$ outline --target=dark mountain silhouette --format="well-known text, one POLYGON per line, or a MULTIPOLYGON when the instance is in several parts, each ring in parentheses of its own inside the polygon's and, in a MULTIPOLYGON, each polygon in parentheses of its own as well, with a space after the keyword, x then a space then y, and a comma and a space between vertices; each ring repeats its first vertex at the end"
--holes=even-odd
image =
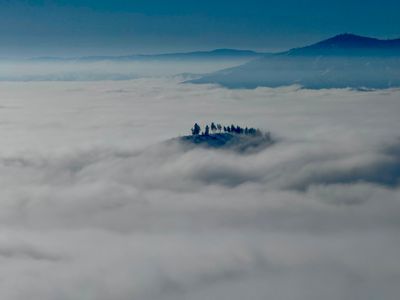
POLYGON ((384 40, 345 33, 346 34, 341 34, 306 47, 292 49, 285 53, 292 55, 344 55, 348 54, 355 55, 363 55, 367 54, 382 55, 392 54, 396 55, 400 55, 400 39, 384 40))
POLYGON ((367 88, 384 88, 400 86, 400 39, 382 40, 350 34, 342 34, 305 47, 292 49, 285 52, 265 56, 242 65, 210 74, 190 82, 197 83, 215 83, 232 88, 254 88, 260 86, 274 87, 297 84, 307 88, 367 88))

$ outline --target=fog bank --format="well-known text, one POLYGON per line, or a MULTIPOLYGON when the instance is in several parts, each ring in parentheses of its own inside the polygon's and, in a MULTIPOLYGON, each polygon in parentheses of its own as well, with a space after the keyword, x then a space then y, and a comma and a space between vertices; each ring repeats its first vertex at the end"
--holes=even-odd
POLYGON ((108 300, 145 299, 283 299, 287 300, 348 299, 397 299, 400 292, 399 232, 400 190, 399 90, 392 89, 370 92, 362 92, 343 89, 307 90, 296 87, 231 90, 212 85, 179 84, 180 79, 159 79, 99 82, 56 82, 0 83, 0 133, 3 142, 0 152, 0 262, 0 298, 16 300, 85 299, 108 300), (188 133, 194 122, 207 123, 212 121, 255 127, 270 131, 278 142, 262 151, 248 156, 220 150, 187 149, 165 140, 188 133))

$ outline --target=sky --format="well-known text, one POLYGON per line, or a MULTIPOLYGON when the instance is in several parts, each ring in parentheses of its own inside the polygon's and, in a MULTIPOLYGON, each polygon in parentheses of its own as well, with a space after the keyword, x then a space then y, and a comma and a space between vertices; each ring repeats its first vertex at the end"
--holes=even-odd
POLYGON ((400 289, 399 231, 400 191, 399 89, 378 90, 369 92, 346 89, 312 90, 290 87, 229 90, 218 86, 183 84, 176 78, 144 78, 127 81, 79 82, 0 82, 0 134, 3 142, 0 152, 0 298, 10 300, 46 300, 63 299, 116 300, 139 299, 143 300, 268 299, 302 300, 373 299, 398 300, 400 289), (189 132, 195 121, 203 126, 212 121, 270 130, 275 143, 262 151, 245 155, 231 151, 196 148, 189 149, 167 140, 189 132))
POLYGON ((399 2, 395 0, 371 1, 353 1, 281 0, 261 1, 257 0, 237 1, 209 1, 173 0, 169 1, 85 0, 66 1, 58 0, 40 1, 0 0, 0 57, 63 56, 90 55, 118 55, 127 54, 176 52, 222 48, 236 48, 266 51, 276 51, 308 44, 339 33, 347 32, 383 38, 394 38, 400 36, 399 2))

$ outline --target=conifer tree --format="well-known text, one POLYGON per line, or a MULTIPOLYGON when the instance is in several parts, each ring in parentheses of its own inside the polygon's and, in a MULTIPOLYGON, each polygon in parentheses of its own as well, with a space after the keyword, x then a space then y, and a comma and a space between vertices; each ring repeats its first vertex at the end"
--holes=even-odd
POLYGON ((209 135, 209 131, 210 127, 207 125, 206 124, 204 135, 208 136, 209 135))
POLYGON ((214 133, 217 129, 216 125, 215 125, 213 121, 211 124, 211 131, 214 133))
POLYGON ((201 127, 196 123, 195 123, 193 128, 191 129, 192 133, 192 135, 199 135, 201 130, 201 127))

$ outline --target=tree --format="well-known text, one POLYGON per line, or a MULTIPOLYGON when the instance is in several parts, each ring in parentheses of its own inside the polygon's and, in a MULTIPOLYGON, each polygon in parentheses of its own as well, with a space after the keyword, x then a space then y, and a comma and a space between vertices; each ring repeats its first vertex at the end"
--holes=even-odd
POLYGON ((191 129, 192 133, 192 135, 199 135, 201 130, 201 127, 196 123, 195 123, 193 128, 191 129))
POLYGON ((216 125, 215 125, 213 121, 211 124, 211 131, 214 133, 217 129, 216 125))
POLYGON ((235 134, 255 136, 262 136, 266 138, 267 139, 271 139, 271 136, 269 132, 265 133, 260 130, 261 129, 250 127, 240 127, 239 125, 231 124, 233 125, 224 126, 219 123, 211 122, 211 124, 210 125, 206 125, 203 132, 202 133, 201 128, 196 122, 193 127, 194 128, 191 128, 192 135, 199 135, 199 134, 203 135, 208 136, 212 133, 214 134, 217 132, 222 133, 220 132, 235 134))
POLYGON ((209 134, 210 127, 207 125, 206 124, 205 131, 204 135, 208 136, 209 134))

